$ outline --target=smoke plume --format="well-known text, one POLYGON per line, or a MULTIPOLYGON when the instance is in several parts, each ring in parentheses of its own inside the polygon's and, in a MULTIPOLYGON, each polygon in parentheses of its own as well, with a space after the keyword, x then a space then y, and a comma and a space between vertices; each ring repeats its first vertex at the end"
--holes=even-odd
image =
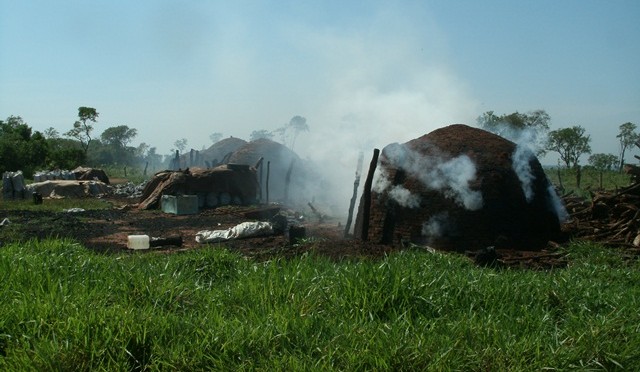
MULTIPOLYGON (((481 191, 471 189, 470 183, 476 179, 476 167, 472 160, 466 155, 448 158, 444 155, 425 155, 417 153, 402 145, 392 144, 385 148, 384 154, 394 166, 404 171, 409 175, 417 179, 428 189, 441 192, 447 197, 469 210, 477 210, 483 207, 483 200, 481 191)), ((419 196, 413 195, 407 190, 398 186, 393 186, 386 173, 382 170, 378 175, 374 191, 381 192, 390 187, 389 196, 400 204, 414 208, 419 206, 419 196)))

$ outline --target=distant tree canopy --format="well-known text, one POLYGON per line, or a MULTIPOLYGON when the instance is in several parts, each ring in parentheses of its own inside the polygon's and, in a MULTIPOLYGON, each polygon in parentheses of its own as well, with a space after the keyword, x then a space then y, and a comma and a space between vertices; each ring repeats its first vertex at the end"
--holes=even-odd
POLYGON ((39 132, 33 132, 32 128, 18 116, 11 116, 4 121, 0 119, 0 172, 22 170, 26 177, 31 178, 36 170, 57 169, 73 169, 80 165, 101 166, 116 164, 125 165, 131 165, 143 162, 146 156, 159 165, 157 159, 162 158, 153 151, 146 155, 148 146, 139 148, 128 146, 137 134, 137 130, 124 125, 116 126, 108 128, 101 134, 100 139, 91 139, 91 132, 93 128, 90 123, 95 121, 98 115, 95 109, 83 107, 79 108, 79 118, 74 129, 66 134, 68 138, 61 138, 56 130, 51 127, 45 130, 46 136, 39 132), (88 142, 92 143, 89 150, 88 142))
POLYGON ((537 110, 526 113, 515 112, 510 114, 497 115, 492 111, 488 111, 479 116, 476 120, 478 126, 483 129, 499 135, 512 141, 519 143, 526 142, 539 157, 544 154, 546 149, 545 145, 546 135, 549 129, 550 117, 544 110, 537 110))
POLYGON ((292 117, 288 123, 279 128, 274 131, 274 134, 278 134, 281 138, 283 144, 293 150, 295 146, 296 139, 297 139, 300 133, 309 131, 309 127, 305 118, 301 116, 297 115, 292 117))
POLYGON ((137 135, 137 130, 124 125, 119 126, 107 128, 101 135, 102 142, 108 145, 112 146, 116 148, 125 148, 137 135))
POLYGON ((589 156, 588 161, 589 164, 599 171, 612 170, 614 166, 616 166, 618 162, 618 157, 612 154, 598 153, 589 156))
POLYGON ((13 171, 22 170, 26 177, 31 177, 37 169, 45 166, 48 152, 48 143, 44 136, 39 131, 33 132, 31 127, 19 116, 11 116, 4 121, 0 120, 0 173, 8 171, 13 171))
POLYGON ((536 110, 526 113, 515 112, 510 114, 497 115, 492 111, 488 111, 484 113, 476 119, 477 123, 481 128, 494 133, 499 134, 503 133, 508 130, 520 130, 531 129, 544 132, 549 130, 550 117, 545 110, 536 110))
POLYGON ((640 140, 640 135, 636 131, 636 125, 630 122, 628 122, 619 126, 619 134, 615 137, 619 139, 620 148, 619 161, 619 171, 621 171, 624 165, 625 159, 626 150, 640 140))
POLYGON ((223 134, 219 132, 215 132, 211 134, 210 133, 209 139, 210 137, 211 142, 215 144, 221 140, 223 136, 223 134))
POLYGON ((250 141, 254 141, 258 139, 262 139, 263 138, 271 140, 274 136, 273 132, 266 130, 262 129, 264 130, 254 130, 250 135, 250 141))
POLYGON ((558 153, 561 159, 565 164, 567 168, 574 167, 578 167, 580 155, 591 153, 590 143, 591 139, 590 136, 585 134, 585 129, 580 126, 572 126, 574 127, 560 129, 549 132, 547 144, 547 149, 558 153))
POLYGON ((180 139, 175 141, 174 144, 175 148, 181 153, 183 153, 187 146, 188 141, 187 140, 186 138, 182 138, 180 139))

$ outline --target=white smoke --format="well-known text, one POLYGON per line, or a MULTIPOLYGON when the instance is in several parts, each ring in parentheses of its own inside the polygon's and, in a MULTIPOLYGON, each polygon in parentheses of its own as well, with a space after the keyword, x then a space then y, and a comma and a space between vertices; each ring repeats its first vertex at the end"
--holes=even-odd
POLYGON ((422 226, 422 235, 430 238, 431 239, 435 239, 440 237, 444 235, 450 223, 447 211, 440 213, 433 216, 426 222, 422 226))
POLYGON ((393 165, 405 171, 411 176, 416 178, 428 189, 442 192, 447 197, 469 210, 477 210, 483 207, 483 197, 480 191, 471 189, 470 183, 476 179, 476 167, 474 163, 468 156, 463 154, 453 158, 442 155, 429 155, 417 153, 400 144, 394 144, 385 148, 384 154, 393 165))
POLYGON ((399 204, 404 207, 411 208, 418 208, 420 205, 421 198, 417 195, 412 194, 412 193, 401 185, 396 185, 390 190, 388 195, 399 204))
MULTIPOLYGON (((465 154, 445 161, 437 162, 433 165, 426 164, 422 164, 422 168, 425 168, 426 172, 419 174, 421 181, 428 187, 432 189, 444 192, 445 196, 455 200, 459 204, 472 211, 482 208, 483 204, 482 192, 470 189, 470 182, 476 179, 476 167, 472 160, 465 154)), ((427 160, 433 160, 433 158, 427 160)))
POLYGON ((569 219, 569 214, 564 206, 562 201, 556 192, 552 184, 549 184, 547 191, 553 207, 560 222, 563 223, 569 219))
POLYGON ((512 168, 521 182, 521 186, 526 199, 529 203, 534 199, 533 182, 536 180, 531 167, 531 162, 535 156, 533 152, 525 145, 518 144, 512 156, 512 168))
MULTIPOLYGON (((516 148, 512 156, 512 168, 521 182, 521 186, 526 199, 530 203, 535 196, 533 186, 535 179, 531 165, 532 160, 534 160, 536 152, 540 153, 540 140, 539 132, 533 129, 517 130, 510 128, 501 131, 505 138, 509 139, 516 143, 516 148)), ((553 208, 560 222, 565 222, 568 218, 568 214, 560 198, 555 191, 553 186, 550 182, 547 192, 553 208)))
POLYGON ((384 168, 377 168, 379 169, 375 176, 372 187, 373 192, 382 193, 387 192, 388 197, 400 205, 407 208, 419 208, 421 199, 419 195, 412 194, 410 191, 401 185, 392 185, 387 172, 384 168))
POLYGON ((391 185, 387 171, 383 168, 378 167, 373 179, 372 190, 373 191, 380 194, 385 192, 391 185))

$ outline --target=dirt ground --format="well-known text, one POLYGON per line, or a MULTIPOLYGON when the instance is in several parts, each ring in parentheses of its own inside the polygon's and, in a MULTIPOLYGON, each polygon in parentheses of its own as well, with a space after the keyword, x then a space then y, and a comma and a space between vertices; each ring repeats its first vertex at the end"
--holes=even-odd
MULTIPOLYGON (((230 206, 202 210, 196 215, 177 215, 165 213, 159 210, 141 210, 135 207, 136 199, 108 197, 107 201, 113 205, 111 209, 76 212, 20 211, 0 211, 0 220, 7 218, 14 224, 21 224, 24 238, 64 237, 75 239, 88 248, 101 252, 135 252, 127 248, 128 235, 146 234, 152 238, 180 238, 181 244, 162 245, 143 252, 177 252, 192 249, 201 249, 207 246, 196 242, 196 233, 202 230, 224 230, 246 221, 267 220, 278 212, 289 216, 289 225, 304 226, 305 239, 293 241, 285 234, 233 240, 222 243, 213 243, 209 246, 225 246, 246 256, 261 260, 267 260, 276 257, 292 257, 309 251, 336 260, 359 258, 378 258, 389 253, 406 249, 428 249, 423 247, 408 247, 384 245, 344 237, 344 226, 328 217, 321 220, 314 216, 301 216, 294 211, 279 205, 257 206, 230 206)), ((482 266, 505 267, 519 267, 533 269, 546 269, 566 266, 568 260, 559 252, 557 244, 550 243, 548 247, 539 251, 524 251, 507 249, 466 252, 467 257, 482 266)))

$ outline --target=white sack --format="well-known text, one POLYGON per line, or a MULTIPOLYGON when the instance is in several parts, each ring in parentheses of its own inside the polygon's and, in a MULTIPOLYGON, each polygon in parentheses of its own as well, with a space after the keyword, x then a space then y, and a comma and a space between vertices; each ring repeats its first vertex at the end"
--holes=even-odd
POLYGON ((269 222, 244 222, 226 230, 216 230, 212 231, 208 230, 199 231, 196 235, 196 241, 199 243, 210 243, 257 236, 268 235, 273 234, 273 225, 269 222))

